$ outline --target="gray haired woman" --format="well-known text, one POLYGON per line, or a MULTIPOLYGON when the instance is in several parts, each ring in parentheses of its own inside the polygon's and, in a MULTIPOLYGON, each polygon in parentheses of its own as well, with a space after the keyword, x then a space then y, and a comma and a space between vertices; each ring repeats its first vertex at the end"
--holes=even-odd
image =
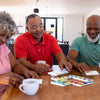
POLYGON ((31 71, 19 63, 14 57, 11 52, 5 44, 10 37, 14 34, 18 33, 17 28, 15 23, 9 14, 5 12, 0 12, 0 93, 2 94, 6 89, 8 87, 11 85, 14 85, 15 86, 21 83, 24 78, 22 76, 18 75, 19 74, 23 75, 24 77, 25 75, 25 78, 36 78, 39 76, 33 71, 31 71), (12 71, 14 72, 11 72, 12 71))

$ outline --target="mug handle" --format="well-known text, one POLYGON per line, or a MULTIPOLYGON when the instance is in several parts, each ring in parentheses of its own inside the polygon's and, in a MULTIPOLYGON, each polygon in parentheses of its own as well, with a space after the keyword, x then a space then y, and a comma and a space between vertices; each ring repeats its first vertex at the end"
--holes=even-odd
POLYGON ((25 93, 26 92, 22 89, 23 85, 22 83, 19 87, 20 90, 25 93))

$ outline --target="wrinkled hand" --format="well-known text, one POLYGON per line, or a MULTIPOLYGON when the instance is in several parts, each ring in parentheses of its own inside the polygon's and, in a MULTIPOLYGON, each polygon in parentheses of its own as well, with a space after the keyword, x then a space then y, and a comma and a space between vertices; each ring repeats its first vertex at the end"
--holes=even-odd
POLYGON ((75 68, 81 72, 84 71, 85 72, 89 72, 90 70, 87 64, 83 63, 77 63, 75 67, 75 68))
POLYGON ((61 60, 59 63, 59 65, 61 69, 66 68, 69 72, 72 68, 72 64, 69 62, 65 60, 61 60))
POLYGON ((24 72, 25 79, 26 78, 38 78, 38 77, 37 73, 33 71, 28 70, 24 72))
POLYGON ((35 67, 35 72, 36 72, 41 75, 46 72, 49 71, 50 71, 50 65, 46 64, 45 64, 39 63, 41 64, 36 64, 35 67))
POLYGON ((0 77, 0 83, 5 85, 9 85, 10 86, 11 85, 16 86, 22 83, 22 80, 25 79, 21 76, 12 72, 8 72, 10 73, 1 74, 3 75, 0 77))

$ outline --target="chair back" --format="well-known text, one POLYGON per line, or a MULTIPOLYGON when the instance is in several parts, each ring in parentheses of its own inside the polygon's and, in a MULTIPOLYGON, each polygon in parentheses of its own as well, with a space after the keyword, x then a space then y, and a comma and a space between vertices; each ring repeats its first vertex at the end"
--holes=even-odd
MULTIPOLYGON (((69 49, 69 44, 59 44, 59 45, 61 48, 66 57, 67 57, 67 56, 69 49)), ((53 56, 53 65, 57 65, 58 64, 56 59, 54 55, 53 56)))

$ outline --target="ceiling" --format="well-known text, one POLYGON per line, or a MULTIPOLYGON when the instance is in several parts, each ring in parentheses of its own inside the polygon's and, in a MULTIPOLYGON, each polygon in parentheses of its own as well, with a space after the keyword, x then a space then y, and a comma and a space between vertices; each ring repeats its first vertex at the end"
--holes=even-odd
POLYGON ((43 14, 56 14, 54 15, 59 14, 57 15, 61 14, 59 15, 63 14, 61 15, 70 14, 86 14, 91 12, 95 10, 96 9, 100 8, 100 0, 0 0, 0 10, 4 11, 4 10, 8 12, 12 12, 27 13, 33 13, 33 9, 37 7, 38 8, 39 8, 40 13, 43 14))

